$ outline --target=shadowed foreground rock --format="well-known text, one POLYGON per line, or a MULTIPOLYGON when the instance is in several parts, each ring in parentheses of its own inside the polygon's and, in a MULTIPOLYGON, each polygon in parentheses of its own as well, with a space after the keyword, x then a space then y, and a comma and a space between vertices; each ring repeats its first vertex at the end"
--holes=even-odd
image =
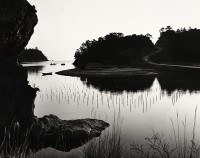
MULTIPOLYGON (((45 116, 42 118, 36 119, 34 120, 32 129, 31 138, 33 143, 33 147, 31 148, 35 149, 35 140, 38 140, 42 146, 43 147, 51 147, 64 151, 68 151, 72 149, 80 146, 87 142, 92 138, 100 136, 101 132, 106 128, 110 125, 109 124, 104 122, 104 121, 94 119, 90 119, 68 120, 60 120, 57 116, 53 115, 48 115, 50 116, 45 116)), ((39 150, 41 147, 39 146, 38 146, 39 150)))
POLYGON ((10 150, 16 150, 16 149, 20 152, 27 152, 31 149, 32 152, 36 152, 44 148, 51 147, 61 151, 65 151, 66 152, 78 147, 86 143, 93 138, 101 135, 101 132, 109 126, 109 124, 101 120, 91 119, 66 120, 61 120, 56 116, 51 114, 41 118, 33 117, 27 118, 26 120, 18 121, 14 120, 9 123, 0 125, 0 137, 1 141, 0 154, 6 151, 10 153, 10 150))
MULTIPOLYGON (((0 78, 0 98, 1 102, 0 107, 0 157, 2 153, 6 154, 5 150, 8 151, 17 149, 18 152, 27 152, 30 148, 34 151, 47 147, 53 147, 60 150, 67 151, 81 145, 85 142, 90 140, 91 138, 99 136, 104 129, 109 125, 103 121, 99 120, 86 119, 82 120, 73 120, 69 121, 61 120, 57 117, 53 115, 46 116, 42 118, 37 118, 34 114, 34 109, 35 107, 34 102, 38 88, 33 88, 28 84, 27 77, 27 71, 25 68, 18 64, 17 59, 18 55, 24 48, 26 46, 34 31, 34 28, 37 23, 37 17, 35 7, 31 6, 26 0, 0 0, 0 69, 1 73, 0 78)), ((10 155, 3 155, 3 157, 10 157, 10 155)))

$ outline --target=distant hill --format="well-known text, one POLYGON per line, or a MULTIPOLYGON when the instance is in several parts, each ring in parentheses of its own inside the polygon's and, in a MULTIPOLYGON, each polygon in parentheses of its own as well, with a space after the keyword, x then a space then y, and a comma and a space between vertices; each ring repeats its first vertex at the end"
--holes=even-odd
POLYGON ((111 33, 103 37, 99 37, 98 40, 92 40, 90 41, 88 40, 81 45, 79 49, 75 52, 75 60, 73 64, 76 66, 83 66, 88 64, 89 63, 96 63, 105 64, 124 65, 132 65, 134 64, 142 61, 142 57, 146 55, 151 51, 155 49, 155 47, 151 40, 150 41, 151 35, 149 34, 145 35, 135 35, 125 36, 121 33, 111 33))
POLYGON ((154 60, 158 62, 182 62, 189 63, 200 62, 200 30, 198 29, 190 29, 192 28, 186 29, 184 28, 176 30, 177 31, 173 30, 172 29, 169 25, 167 28, 162 28, 160 31, 160 37, 155 45, 163 50, 151 59, 154 60))
POLYGON ((25 49, 22 51, 18 57, 18 61, 23 62, 35 62, 44 61, 48 61, 47 57, 39 50, 36 48, 34 49, 25 49))

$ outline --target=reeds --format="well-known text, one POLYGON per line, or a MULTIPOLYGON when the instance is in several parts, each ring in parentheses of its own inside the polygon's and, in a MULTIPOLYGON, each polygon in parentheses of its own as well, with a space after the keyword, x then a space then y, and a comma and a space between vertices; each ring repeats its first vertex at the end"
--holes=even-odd
POLYGON ((31 128, 32 127, 28 128, 22 135, 20 130, 19 123, 16 121, 12 121, 12 123, 7 127, 5 127, 5 130, 3 139, 0 145, 0 158, 21 158, 30 157, 31 154, 32 156, 32 152, 28 150, 29 144, 29 137, 31 129, 31 128))
POLYGON ((195 111, 193 128, 192 131, 192 138, 191 142, 188 142, 186 127, 187 123, 186 116, 184 121, 180 121, 182 122, 183 131, 183 135, 181 138, 180 125, 179 115, 177 111, 176 121, 177 123, 177 128, 175 129, 174 121, 171 118, 171 122, 173 131, 173 137, 171 141, 171 143, 170 144, 169 139, 166 138, 163 133, 161 134, 158 132, 153 131, 153 133, 152 137, 144 139, 146 140, 146 144, 142 145, 140 145, 137 143, 133 142, 133 144, 131 144, 131 148, 133 152, 133 158, 196 158, 200 157, 200 147, 196 141, 195 138, 196 129, 196 125, 197 107, 196 107, 195 111))
MULTIPOLYGON (((196 158, 200 157, 200 147, 196 140, 196 130, 197 108, 196 106, 193 124, 191 141, 188 141, 187 130, 187 120, 185 116, 184 121, 180 121, 179 114, 177 111, 176 120, 171 120, 172 129, 173 133, 171 140, 161 133, 154 131, 151 137, 146 138, 146 143, 142 145, 138 143, 133 142, 130 146, 130 150, 126 150, 124 139, 124 137, 122 134, 122 128, 123 120, 120 115, 120 111, 116 116, 114 112, 114 118, 112 126, 105 131, 100 137, 94 139, 82 147, 82 154, 78 157, 85 158, 125 158, 129 157, 136 158, 196 158)), ((29 142, 28 140, 29 136, 30 130, 27 130, 22 136, 19 132, 19 126, 18 122, 13 121, 11 125, 5 130, 5 136, 0 146, 0 158, 27 158, 34 157, 34 154, 28 150, 29 142)))
POLYGON ((121 131, 123 119, 121 118, 119 114, 116 117, 114 114, 114 118, 113 125, 105 131, 104 132, 99 138, 96 138, 94 139, 84 146, 81 157, 84 158, 121 158, 124 151, 121 131))

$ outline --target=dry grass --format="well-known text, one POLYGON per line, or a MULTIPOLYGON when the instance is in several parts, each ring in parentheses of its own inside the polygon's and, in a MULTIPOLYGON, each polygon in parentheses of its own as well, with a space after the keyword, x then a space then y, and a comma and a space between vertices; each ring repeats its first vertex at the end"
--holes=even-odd
POLYGON ((120 114, 116 115, 118 116, 114 116, 114 118, 113 125, 105 131, 104 132, 99 138, 96 138, 91 141, 87 144, 85 146, 83 149, 81 157, 84 158, 121 158, 124 151, 123 146, 121 129, 123 120, 120 116, 120 114))
POLYGON ((171 142, 168 141, 170 140, 166 138, 163 133, 161 134, 157 132, 153 131, 153 133, 152 137, 148 138, 146 138, 146 144, 144 145, 140 145, 136 143, 131 144, 131 148, 134 154, 133 158, 196 158, 200 157, 200 147, 196 141, 195 138, 196 120, 197 110, 197 106, 195 110, 194 122, 192 132, 192 139, 189 143, 188 140, 186 130, 187 121, 185 116, 185 120, 180 122, 178 112, 177 113, 177 120, 176 118, 177 127, 175 131, 174 121, 171 118, 171 122, 173 130, 173 137, 171 141, 171 142), (179 130, 183 129, 183 135, 182 137, 179 130), (181 129, 180 123, 182 123, 182 127, 181 129))
MULTIPOLYGON (((194 117, 192 133, 192 137, 191 141, 188 141, 187 132, 187 120, 185 116, 184 121, 180 121, 178 111, 177 113, 176 120, 171 120, 173 135, 171 139, 167 138, 163 133, 159 133, 154 130, 151 137, 145 139, 146 143, 142 145, 138 143, 133 142, 130 146, 130 150, 126 151, 125 146, 125 142, 122 141, 123 136, 121 131, 123 122, 123 120, 120 116, 120 114, 114 117, 113 125, 109 128, 99 137, 94 139, 85 145, 83 146, 81 154, 79 157, 84 158, 125 158, 129 157, 136 158, 196 158, 200 157, 200 147, 196 140, 196 127, 197 109, 196 107, 194 117)), ((9 129, 5 130, 5 137, 0 147, 0 158, 33 158, 35 154, 28 150, 29 141, 28 143, 29 131, 27 131, 24 135, 19 137, 19 127, 15 121, 9 129), (8 132, 11 128, 14 130, 12 135, 8 132)))
POLYGON ((28 150, 29 142, 28 140, 31 128, 31 126, 29 130, 28 128, 27 131, 22 134, 20 133, 19 124, 19 123, 15 121, 11 121, 13 122, 7 127, 5 127, 5 131, 3 140, 0 146, 0 158, 19 158, 32 157, 29 155, 32 155, 31 151, 28 150))

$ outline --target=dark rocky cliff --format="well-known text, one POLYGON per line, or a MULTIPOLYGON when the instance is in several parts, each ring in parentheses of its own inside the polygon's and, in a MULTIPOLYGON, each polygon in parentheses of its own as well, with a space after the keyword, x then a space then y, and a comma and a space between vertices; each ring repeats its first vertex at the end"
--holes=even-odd
POLYGON ((0 62, 3 62, 11 59, 12 58, 15 62, 17 57, 17 56, 24 48, 28 43, 34 31, 34 27, 37 23, 38 19, 37 18, 35 7, 30 5, 26 0, 1 0, 0 3, 0 62))
MULTIPOLYGON (((1 71, 0 80, 0 100, 1 98, 0 107, 0 143, 1 145, 0 150, 1 154, 6 152, 2 150, 10 150, 10 148, 17 148, 23 144, 24 136, 26 136, 25 140, 26 140, 29 147, 20 149, 23 151, 30 148, 35 151, 45 147, 50 146, 64 151, 68 151, 73 148, 81 145, 81 143, 92 138, 100 135, 102 130, 104 130, 109 125, 103 121, 88 119, 83 120, 65 121, 61 120, 53 115, 46 116, 42 118, 37 118, 34 114, 34 101, 36 96, 37 90, 29 85, 27 79, 27 71, 25 68, 18 64, 17 59, 18 55, 25 47, 30 39, 38 20, 37 17, 35 7, 30 5, 26 0, 1 0, 0 3, 0 73, 1 71), (68 142, 67 144, 57 143, 61 136, 64 136, 64 142, 68 142), (27 131, 29 131, 29 135, 27 135, 27 131), (7 145, 7 144, 9 144, 9 149, 7 145)), ((5 157, 9 157, 9 155, 4 155, 5 157)))
POLYGON ((36 15, 36 11, 34 7, 30 5, 27 1, 23 0, 1 0, 0 3, 0 69, 1 73, 0 82, 0 90, 1 88, 0 95, 1 102, 0 111, 1 112, 0 119, 0 123, 9 122, 14 118, 18 120, 23 119, 29 117, 33 115, 34 101, 36 94, 36 90, 32 88, 28 85, 26 69, 21 66, 17 64, 17 56, 24 48, 26 46, 34 31, 34 27, 37 23, 38 20, 36 15))
POLYGON ((18 120, 23 119, 29 117, 33 115, 34 101, 36 94, 36 90, 32 88, 28 85, 27 77, 27 73, 26 69, 21 66, 17 64, 17 56, 24 48, 26 46, 34 31, 34 27, 37 23, 38 20, 36 15, 36 11, 34 7, 30 5, 27 1, 23 0, 1 0, 0 3, 0 72, 1 70, 0 85, 1 113, 5 115, 0 115, 1 123, 10 121, 14 118, 18 120))

